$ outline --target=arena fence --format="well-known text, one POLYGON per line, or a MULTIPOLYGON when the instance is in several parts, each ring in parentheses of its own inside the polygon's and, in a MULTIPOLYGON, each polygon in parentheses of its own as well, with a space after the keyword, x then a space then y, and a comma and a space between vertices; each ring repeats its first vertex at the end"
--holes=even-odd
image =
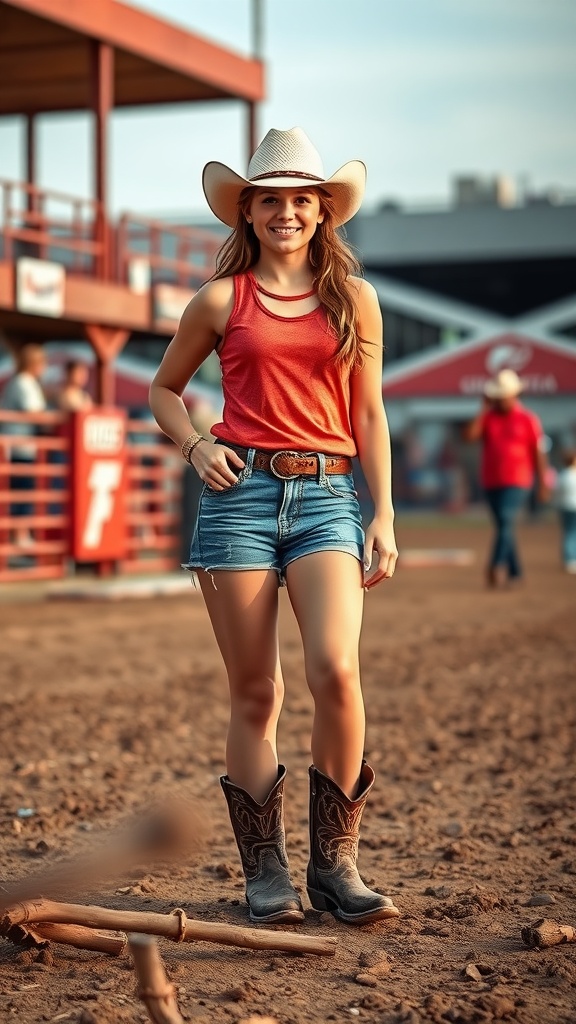
POLYGON ((119 563, 118 570, 125 573, 159 572, 173 570, 180 562, 184 467, 179 450, 169 442, 154 423, 131 419, 128 423, 128 481, 127 502, 128 548, 126 558, 119 563))
POLYGON ((215 254, 223 239, 217 232, 188 225, 179 225, 125 213, 116 223, 104 224, 101 204, 94 200, 82 199, 53 189, 43 189, 22 181, 11 181, 1 178, 0 183, 0 259, 12 261, 21 256, 30 256, 63 264, 69 273, 91 277, 104 278, 129 285, 133 264, 144 262, 150 275, 145 287, 159 283, 169 283, 188 288, 197 288, 213 273, 215 254))
POLYGON ((126 485, 113 516, 125 518, 125 537, 124 554, 120 559, 78 562, 74 559, 72 520, 78 496, 75 491, 78 485, 72 462, 72 419, 66 415, 55 412, 31 414, 0 410, 0 583, 60 578, 80 573, 107 574, 156 573, 175 569, 180 564, 184 476, 185 470, 179 452, 171 445, 153 422, 132 419, 126 420, 126 485))

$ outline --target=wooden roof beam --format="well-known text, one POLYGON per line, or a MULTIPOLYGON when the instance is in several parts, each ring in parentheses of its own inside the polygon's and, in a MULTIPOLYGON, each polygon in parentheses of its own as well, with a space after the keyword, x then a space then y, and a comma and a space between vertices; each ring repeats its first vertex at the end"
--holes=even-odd
POLYGON ((96 3, 88 3, 84 0, 6 0, 10 5, 51 23, 55 22, 83 36, 87 36, 146 59, 152 63, 186 76, 199 79, 206 84, 228 93, 233 98, 256 102, 264 98, 263 64, 259 61, 247 58, 221 47, 201 37, 116 0, 100 0, 96 3))

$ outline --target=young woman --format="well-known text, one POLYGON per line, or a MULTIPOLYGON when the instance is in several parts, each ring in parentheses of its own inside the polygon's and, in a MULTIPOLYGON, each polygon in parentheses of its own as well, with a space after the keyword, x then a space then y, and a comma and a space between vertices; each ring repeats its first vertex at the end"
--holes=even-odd
POLYGON ((391 899, 366 888, 356 868, 360 820, 375 774, 363 760, 365 723, 358 655, 364 592, 393 575, 397 555, 390 488, 390 444, 381 394, 382 324, 376 292, 358 276, 360 266, 335 229, 353 216, 361 203, 366 167, 354 160, 326 179, 318 153, 300 127, 287 131, 270 130, 252 158, 246 179, 220 163, 208 163, 202 179, 207 200, 215 215, 233 229, 218 258, 216 274, 190 302, 151 387, 151 407, 161 428, 177 443, 204 483, 189 565, 196 572, 229 679, 231 712, 226 754, 228 774, 221 779, 244 870, 250 917, 255 922, 302 921, 303 907, 290 878, 284 838, 282 801, 286 769, 277 762, 276 733, 284 692, 277 633, 278 585, 286 585, 302 636, 307 680, 315 704, 310 775, 310 858, 306 883, 312 906, 353 924, 399 915, 391 899), (181 396, 188 381, 213 348, 220 354, 225 405, 221 421, 212 427, 216 445, 193 433, 181 396), (364 537, 351 471, 351 457, 358 454, 376 509, 364 537))

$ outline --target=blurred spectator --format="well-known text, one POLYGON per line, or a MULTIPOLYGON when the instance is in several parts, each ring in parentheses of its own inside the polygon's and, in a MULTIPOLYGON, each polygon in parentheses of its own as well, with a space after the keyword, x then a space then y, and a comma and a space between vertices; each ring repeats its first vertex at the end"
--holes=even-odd
MULTIPOLYGON (((49 397, 51 407, 65 413, 74 413, 92 408, 94 402, 86 389, 89 377, 89 368, 83 361, 71 359, 67 361, 64 367, 64 376, 62 381, 57 387, 50 390, 49 397)), ((54 465, 63 465, 68 463, 69 459, 68 452, 57 448, 49 451, 47 460, 54 465)), ((51 486, 54 490, 64 490, 70 483, 69 476, 65 472, 60 476, 56 476, 52 479, 51 486)), ((62 515, 64 511, 64 506, 59 504, 51 504, 48 509, 51 515, 62 515)), ((57 436, 66 437, 68 433, 67 426, 61 426, 57 432, 57 436)))
POLYGON ((65 412, 74 412, 91 408, 93 404, 92 398, 86 389, 89 376, 89 369, 85 363, 75 360, 71 360, 66 363, 64 380, 56 395, 55 403, 58 409, 65 412))
MULTIPOLYGON (((41 345, 30 343, 22 346, 16 354, 16 372, 7 382, 0 398, 0 408, 20 412, 43 412, 46 408, 46 400, 40 381, 46 366, 46 357, 41 345)), ((14 464, 32 464, 36 457, 36 445, 29 443, 11 443, 9 447, 9 459, 14 464)), ((37 432, 35 425, 27 423, 4 423, 1 430, 5 434, 21 437, 34 436, 37 432)), ((35 487, 35 476, 10 476, 10 489, 33 491, 35 487)), ((34 505, 28 502, 18 502, 11 505, 11 516, 22 517, 33 515, 34 505)), ((28 527, 18 527, 15 532, 15 542, 22 547, 28 547, 34 542, 28 527)))
POLYGON ((506 572, 509 583, 518 583, 522 577, 522 570, 516 543, 515 527, 519 512, 525 504, 536 476, 539 501, 546 501, 548 496, 546 481, 548 465, 542 443, 543 431, 538 417, 523 406, 518 397, 522 389, 522 383, 514 370, 504 369, 486 384, 484 405, 478 415, 464 429, 464 438, 469 441, 481 440, 482 446, 481 479, 488 505, 494 521, 495 538, 487 569, 486 581, 491 588, 499 584, 501 572, 506 572))
POLYGON ((556 506, 559 512, 562 536, 562 560, 565 571, 572 574, 576 574, 576 449, 564 453, 564 467, 557 475, 554 496, 556 506))

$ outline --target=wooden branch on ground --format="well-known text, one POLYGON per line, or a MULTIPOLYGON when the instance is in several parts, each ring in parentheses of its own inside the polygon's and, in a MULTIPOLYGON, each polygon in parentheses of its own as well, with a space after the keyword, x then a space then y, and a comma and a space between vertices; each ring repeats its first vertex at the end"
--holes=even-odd
POLYGON ((106 933, 77 925, 70 925, 44 922, 34 924, 32 930, 43 942, 54 942, 72 946, 76 948, 104 953, 114 956, 121 956, 127 948, 127 935, 123 933, 106 933))
POLYGON ((275 950, 324 956, 335 956, 337 939, 333 937, 318 938, 294 933, 250 928, 228 924, 190 920, 180 908, 167 915, 153 912, 121 911, 98 907, 63 903, 42 899, 19 903, 6 909, 0 923, 0 935, 7 935, 10 929, 17 925, 32 925, 50 923, 65 925, 79 925, 89 928, 157 935, 177 941, 201 941, 254 949, 275 950))
POLYGON ((104 953, 115 956, 120 956, 127 948, 127 936, 122 933, 105 933, 81 926, 64 924, 40 923, 34 923, 30 925, 17 924, 9 926, 4 931, 0 929, 0 935, 16 945, 26 949, 42 949, 47 947, 51 941, 87 950, 104 953))
POLYGON ((540 919, 530 925, 522 928, 520 933, 525 944, 531 948, 537 948, 542 949, 561 944, 576 942, 576 929, 567 925, 561 925, 551 920, 544 919, 540 919))
POLYGON ((155 938, 145 934, 133 933, 128 936, 128 944, 134 963, 135 972, 138 982, 138 995, 146 1007, 150 1019, 156 1024, 185 1024, 177 1006, 173 985, 168 981, 155 938))

